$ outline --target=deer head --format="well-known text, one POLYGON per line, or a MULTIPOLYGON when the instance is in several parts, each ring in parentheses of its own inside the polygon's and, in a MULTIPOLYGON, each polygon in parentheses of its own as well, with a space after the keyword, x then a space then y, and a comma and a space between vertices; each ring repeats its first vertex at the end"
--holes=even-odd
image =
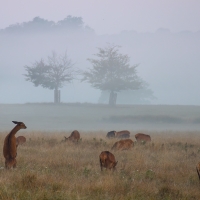
POLYGON ((27 128, 25 124, 23 122, 13 121, 12 120, 13 123, 18 125, 18 127, 19 125, 21 129, 26 129, 27 128))

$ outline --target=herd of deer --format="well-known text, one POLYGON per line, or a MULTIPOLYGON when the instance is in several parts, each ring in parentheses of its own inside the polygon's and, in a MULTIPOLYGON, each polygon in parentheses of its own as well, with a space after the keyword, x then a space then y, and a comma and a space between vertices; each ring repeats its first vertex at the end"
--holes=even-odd
MULTIPOLYGON (((17 163, 16 159, 17 153, 17 149, 18 145, 20 145, 26 142, 26 138, 24 136, 20 136, 16 138, 15 135, 20 129, 27 129, 26 125, 22 122, 12 121, 16 125, 5 138, 4 143, 3 149, 3 153, 5 160, 5 167, 6 169, 15 168, 17 163)), ((134 146, 134 142, 130 139, 123 139, 124 138, 129 138, 130 136, 130 132, 126 130, 122 131, 118 131, 120 132, 112 131, 108 132, 107 135, 108 138, 118 138, 123 140, 118 141, 112 146, 111 150, 127 150, 134 146)), ((103 168, 115 170, 115 168, 118 162, 115 159, 115 157, 111 152, 107 151, 102 151, 100 155, 99 156, 101 170, 102 172, 103 168)), ((151 137, 148 135, 141 133, 139 133, 135 135, 135 137, 137 142, 147 142, 151 141, 151 137)), ((78 142, 80 139, 80 133, 76 130, 74 130, 69 137, 65 137, 65 141, 69 140, 71 141, 78 142)), ((200 181, 200 161, 196 167, 196 168, 199 179, 200 181)))

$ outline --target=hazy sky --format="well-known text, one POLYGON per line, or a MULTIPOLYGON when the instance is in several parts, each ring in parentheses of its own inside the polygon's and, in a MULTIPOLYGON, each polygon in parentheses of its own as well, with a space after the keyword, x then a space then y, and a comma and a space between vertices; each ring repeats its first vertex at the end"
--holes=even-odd
POLYGON ((16 0, 18 1, 10 0, 1 0, 0 13, 0 30, 12 24, 20 23, 31 20, 37 16, 48 20, 52 20, 56 22, 63 19, 69 15, 80 17, 82 17, 84 22, 96 31, 97 34, 107 34, 118 33, 123 30, 135 30, 139 32, 144 32, 148 31, 153 32, 160 28, 167 28, 174 32, 185 31, 183 30, 200 31, 200 14, 199 10, 200 6, 200 0, 16 0))

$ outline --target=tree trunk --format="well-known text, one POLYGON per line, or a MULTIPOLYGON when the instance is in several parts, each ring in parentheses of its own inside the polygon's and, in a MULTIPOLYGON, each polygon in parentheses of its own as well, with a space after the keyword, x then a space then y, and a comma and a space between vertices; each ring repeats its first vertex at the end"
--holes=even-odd
POLYGON ((54 103, 60 103, 60 90, 59 90, 56 88, 55 87, 54 94, 54 103))
POLYGON ((117 93, 115 93, 112 91, 110 92, 109 101, 109 105, 111 106, 115 106, 116 104, 117 97, 117 93))

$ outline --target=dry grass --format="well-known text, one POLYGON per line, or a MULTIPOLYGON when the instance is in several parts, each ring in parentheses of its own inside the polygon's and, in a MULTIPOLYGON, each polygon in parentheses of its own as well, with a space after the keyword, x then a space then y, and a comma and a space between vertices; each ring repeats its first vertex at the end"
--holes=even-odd
MULTIPOLYGON (((70 132, 43 132, 35 131, 26 133, 27 142, 21 146, 18 147, 17 168, 13 170, 8 170, 4 169, 4 159, 1 153, 0 186, 0 199, 7 200, 22 199, 39 200, 50 199, 54 200, 59 199, 80 199, 93 200, 112 199, 123 200, 127 199, 142 200, 158 200, 181 199, 186 200, 195 199, 200 200, 200 186, 195 167, 200 160, 200 132, 163 132, 158 133, 146 132, 152 136, 152 142, 144 144, 136 144, 132 150, 126 151, 112 151, 118 161, 117 170, 116 172, 105 171, 101 172, 99 164, 99 154, 105 150, 110 150, 116 139, 106 139, 105 133, 101 132, 86 133, 80 131, 82 139, 78 144, 60 142, 64 137, 70 134, 70 132)), ((3 149, 3 142, 6 132, 0 134, 0 148, 3 149)), ((131 138, 135 141, 133 133, 131 138)))

